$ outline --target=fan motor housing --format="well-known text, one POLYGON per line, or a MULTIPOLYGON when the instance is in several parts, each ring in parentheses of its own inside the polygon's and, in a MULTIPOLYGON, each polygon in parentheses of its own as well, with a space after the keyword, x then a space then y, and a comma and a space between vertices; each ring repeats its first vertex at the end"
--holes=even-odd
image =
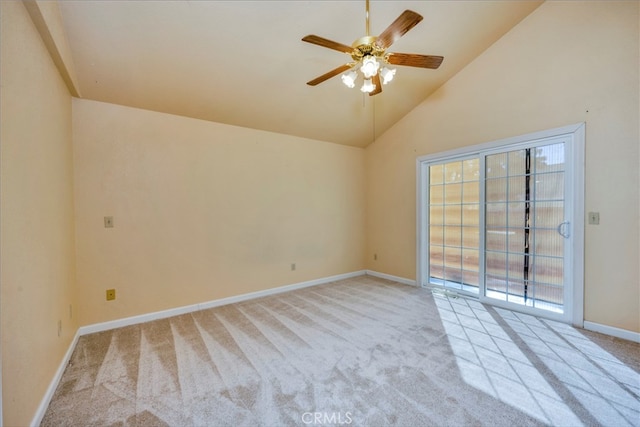
POLYGON ((381 49, 374 44, 378 37, 372 36, 364 36, 354 41, 352 45, 353 49, 351 56, 356 61, 360 61, 364 56, 370 55, 380 57, 384 54, 384 49, 381 49))

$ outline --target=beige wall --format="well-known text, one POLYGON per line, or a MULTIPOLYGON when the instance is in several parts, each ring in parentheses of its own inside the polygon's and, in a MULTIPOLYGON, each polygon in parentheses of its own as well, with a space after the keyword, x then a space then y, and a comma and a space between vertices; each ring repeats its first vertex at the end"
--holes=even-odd
POLYGON ((360 149, 91 101, 73 99, 74 162, 76 170, 77 272, 81 310, 81 324, 85 325, 237 295, 363 269, 364 227, 364 151, 360 149), (107 303, 104 291, 109 288, 116 288, 117 300, 107 303), (109 230, 103 226, 103 216, 114 216, 115 227, 109 230))
POLYGON ((2 46, 0 61, 1 91, 0 112, 1 202, 0 223, 1 243, 0 274, 1 286, 0 296, 2 359, 3 426, 28 426, 79 325, 75 318, 70 319, 69 305, 75 303, 73 181, 71 138, 71 98, 21 2, 1 1, 0 5, 2 46), (63 327, 58 337, 58 320, 63 327))
POLYGON ((585 210, 601 212, 601 225, 585 227, 585 316, 588 321, 640 332, 639 310, 640 162, 639 3, 548 1, 366 150, 71 98, 21 3, 1 1, 1 131, 0 294, 4 425, 28 425, 79 325, 86 325, 245 293, 366 268, 403 277, 415 278, 415 161, 417 156, 579 122, 587 123, 586 182, 585 210), (115 302, 104 301, 107 287, 118 290, 115 302), (104 215, 115 217, 115 229, 103 228, 104 215), (63 332, 58 338, 58 320, 63 332))
POLYGON ((586 121, 586 182, 585 211, 600 211, 600 226, 585 226, 585 318, 589 321, 633 331, 640 331, 639 308, 639 192, 638 188, 639 150, 639 2, 546 2, 367 149, 367 268, 390 274, 413 279, 416 273, 415 163, 418 156, 586 121), (378 261, 373 260, 373 253, 378 253, 378 261))

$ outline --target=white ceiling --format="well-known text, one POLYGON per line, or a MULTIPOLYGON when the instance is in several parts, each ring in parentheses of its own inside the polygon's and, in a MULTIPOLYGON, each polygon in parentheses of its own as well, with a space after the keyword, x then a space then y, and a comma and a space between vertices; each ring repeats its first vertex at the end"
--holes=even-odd
POLYGON ((306 82, 351 60, 349 55, 300 41, 305 35, 313 34, 348 45, 365 34, 365 1, 87 1, 64 0, 59 5, 77 76, 81 97, 90 99, 353 146, 365 147, 395 123, 541 4, 541 0, 531 1, 376 1, 370 1, 370 33, 377 36, 407 8, 418 13, 425 18, 386 51, 445 56, 444 62, 438 70, 398 66, 395 79, 378 95, 371 97, 344 86, 338 75, 312 88, 306 82))

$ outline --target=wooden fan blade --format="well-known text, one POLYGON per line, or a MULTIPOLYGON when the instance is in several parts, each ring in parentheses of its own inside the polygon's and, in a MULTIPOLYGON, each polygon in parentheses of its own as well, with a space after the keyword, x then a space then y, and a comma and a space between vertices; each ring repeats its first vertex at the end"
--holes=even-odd
POLYGON ((314 35, 308 35, 304 37, 303 36, 302 41, 303 41, 324 47, 346 53, 350 54, 353 52, 353 48, 349 46, 336 42, 314 35))
POLYGON ((422 68, 437 69, 441 64, 444 58, 441 56, 421 55, 417 54, 395 53, 389 53, 387 60, 390 64, 396 65, 418 67, 422 68))
POLYGON ((376 46, 384 50, 391 46, 396 41, 421 21, 423 17, 417 13, 410 10, 406 10, 388 27, 382 32, 375 42, 376 46))
POLYGON ((369 96, 373 96, 378 94, 382 92, 382 86, 379 73, 377 73, 372 77, 372 81, 375 85, 375 89, 371 92, 370 91, 369 96))
POLYGON ((327 80, 351 68, 353 64, 345 64, 318 77, 306 83, 311 86, 314 86, 327 80))

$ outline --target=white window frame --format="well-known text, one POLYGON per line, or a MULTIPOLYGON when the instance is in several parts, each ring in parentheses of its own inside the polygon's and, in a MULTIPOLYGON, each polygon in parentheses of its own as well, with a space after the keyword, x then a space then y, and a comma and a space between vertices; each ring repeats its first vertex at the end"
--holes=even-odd
MULTIPOLYGON (((424 287, 429 285, 425 263, 429 253, 428 228, 428 218, 426 210, 428 204, 427 193, 429 182, 429 163, 451 161, 477 156, 481 159, 481 168, 484 164, 484 156, 490 151, 501 150, 508 151, 520 145, 557 137, 569 138, 571 142, 567 147, 565 154, 570 161, 571 167, 567 171, 567 186, 572 189, 570 197, 565 200, 568 206, 567 215, 571 237, 570 255, 565 261, 565 266, 570 270, 572 299, 565 306, 565 314, 559 318, 550 313, 548 317, 570 323, 578 327, 583 327, 584 321, 584 227, 585 223, 584 194, 585 148, 585 123, 580 123, 517 136, 485 143, 418 157, 416 161, 416 175, 417 179, 416 192, 416 232, 416 282, 418 286, 424 287)), ((484 233, 480 235, 480 275, 484 274, 484 233)), ((481 200, 484 200, 484 184, 481 182, 480 193, 481 200)), ((484 209, 481 209, 480 222, 484 224, 484 209)), ((528 307, 522 307, 522 311, 531 313, 528 307)), ((536 310, 535 315, 545 315, 536 310)))

